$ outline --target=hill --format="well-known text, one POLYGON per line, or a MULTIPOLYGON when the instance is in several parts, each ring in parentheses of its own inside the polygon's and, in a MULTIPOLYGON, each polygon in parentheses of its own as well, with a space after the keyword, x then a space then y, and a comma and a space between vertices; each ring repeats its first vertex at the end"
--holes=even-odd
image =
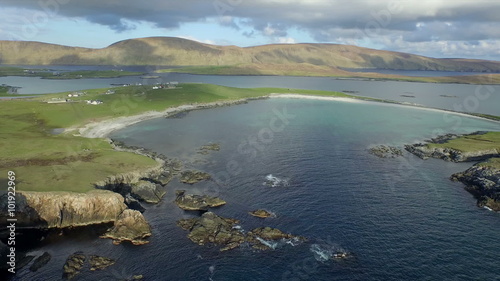
POLYGON ((126 40, 115 43, 105 48, 94 49, 56 45, 37 42, 15 41, 0 41, 0 64, 49 65, 143 65, 166 66, 211 66, 240 67, 256 71, 260 69, 284 69, 291 73, 295 70, 306 69, 317 72, 324 72, 334 74, 344 74, 343 68, 372 68, 402 70, 430 70, 451 71, 500 72, 500 62, 493 61, 462 59, 439 59, 403 53, 378 50, 346 45, 328 44, 276 44, 251 47, 221 46, 205 44, 185 39, 168 37, 152 37, 126 40))

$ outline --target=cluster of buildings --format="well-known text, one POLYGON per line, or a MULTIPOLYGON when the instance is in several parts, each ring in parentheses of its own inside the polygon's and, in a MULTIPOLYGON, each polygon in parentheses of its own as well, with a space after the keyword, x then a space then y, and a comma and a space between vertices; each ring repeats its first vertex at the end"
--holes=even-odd
POLYGON ((103 104, 103 101, 97 100, 86 100, 86 103, 92 105, 98 105, 103 104))
POLYGON ((171 89, 176 88, 179 84, 179 82, 173 81, 172 82, 162 83, 160 83, 152 87, 153 90, 162 89, 166 89, 164 88, 171 89))
POLYGON ((79 97, 84 95, 86 93, 78 92, 74 92, 69 94, 68 93, 68 97, 79 97))

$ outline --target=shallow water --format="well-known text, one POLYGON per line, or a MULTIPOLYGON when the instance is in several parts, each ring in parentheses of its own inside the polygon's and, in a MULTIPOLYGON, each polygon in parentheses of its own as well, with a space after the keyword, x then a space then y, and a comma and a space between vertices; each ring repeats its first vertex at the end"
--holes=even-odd
POLYGON ((455 128, 443 117, 443 113, 391 105, 291 99, 256 100, 242 105, 190 112, 182 118, 150 120, 117 132, 112 137, 132 145, 139 145, 184 161, 187 167, 209 171, 217 180, 193 185, 184 185, 175 180, 170 184, 167 195, 159 205, 148 205, 144 214, 154 229, 149 244, 142 246, 121 245, 116 247, 109 241, 82 234, 58 238, 35 251, 48 251, 54 256, 48 265, 35 274, 24 270, 18 276, 18 280, 59 280, 65 257, 81 249, 87 254, 103 255, 117 260, 117 264, 102 272, 84 271, 76 280, 119 280, 135 274, 143 274, 147 280, 459 280, 495 280, 500 274, 498 266, 500 242, 497 238, 500 231, 500 215, 476 207, 474 198, 464 190, 462 185, 448 180, 450 174, 467 169, 471 164, 458 164, 435 160, 424 161, 408 154, 396 159, 380 159, 367 153, 368 146, 380 144, 401 145, 432 137, 437 132, 472 132, 478 130, 500 130, 499 124, 460 116, 461 124, 455 128), (216 248, 199 246, 191 242, 184 231, 174 224, 178 219, 197 216, 177 208, 173 202, 176 189, 186 189, 191 193, 217 195, 229 203, 214 210, 218 215, 240 219, 242 229, 246 231, 262 226, 276 227, 286 232, 307 237, 310 241, 303 243, 278 243, 275 250, 264 252, 243 248, 221 253, 216 248), (352 252, 355 258, 346 261, 326 261, 320 257, 340 249, 352 252), (198 147, 212 142, 221 144, 221 150, 207 155, 197 154, 198 147), (276 214, 275 218, 261 219, 250 216, 247 212, 261 207, 276 214))

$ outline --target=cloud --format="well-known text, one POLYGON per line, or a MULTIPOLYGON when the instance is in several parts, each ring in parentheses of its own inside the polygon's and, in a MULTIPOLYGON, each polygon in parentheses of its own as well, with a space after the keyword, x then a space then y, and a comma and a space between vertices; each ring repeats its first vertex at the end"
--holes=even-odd
MULTIPOLYGON (((467 42, 482 42, 474 48, 488 49, 491 43, 500 40, 500 1, 478 0, 418 0, 396 1, 364 0, 255 0, 251 1, 235 0, 191 0, 187 1, 169 0, 151 0, 147 1, 127 0, 87 0, 83 1, 69 0, 2 0, 2 7, 21 8, 71 18, 79 18, 105 26, 117 32, 124 32, 135 28, 135 23, 148 22, 159 28, 176 29, 187 23, 210 21, 240 31, 242 35, 251 38, 262 35, 272 42, 289 37, 290 30, 295 29, 307 33, 310 37, 319 42, 349 43, 370 42, 376 45, 391 42, 403 42, 408 45, 427 46, 433 51, 438 47, 437 42, 449 42, 448 49, 466 50, 475 49, 467 42)), ((380 45, 390 49, 402 44, 380 45)))

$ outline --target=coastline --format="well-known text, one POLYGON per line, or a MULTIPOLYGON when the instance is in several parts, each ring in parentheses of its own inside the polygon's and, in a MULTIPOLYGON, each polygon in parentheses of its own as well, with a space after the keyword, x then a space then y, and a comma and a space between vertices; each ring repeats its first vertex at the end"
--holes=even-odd
POLYGON ((94 122, 87 124, 82 127, 73 127, 65 129, 65 133, 70 133, 76 131, 78 132, 77 136, 81 136, 87 138, 105 138, 111 133, 137 123, 148 120, 157 118, 168 117, 183 112, 195 110, 213 108, 239 104, 245 103, 251 100, 268 98, 265 96, 258 98, 250 98, 226 101, 222 101, 207 103, 199 103, 187 104, 168 108, 162 111, 150 111, 135 115, 110 119, 94 122))
POLYGON ((220 107, 241 104, 254 100, 274 98, 284 98, 303 99, 316 100, 333 101, 353 103, 377 103, 396 106, 406 106, 418 109, 455 115, 470 118, 474 118, 497 123, 500 123, 500 121, 495 120, 467 113, 453 111, 451 110, 441 109, 392 101, 374 100, 365 99, 362 97, 345 97, 323 96, 309 95, 289 93, 284 94, 278 93, 271 93, 271 94, 259 97, 207 103, 200 103, 186 104, 168 108, 162 111, 150 111, 135 115, 104 120, 90 123, 80 127, 73 127, 65 129, 65 133, 70 133, 77 131, 75 135, 87 138, 105 138, 113 132, 141 122, 157 118, 168 117, 182 112, 220 107))

